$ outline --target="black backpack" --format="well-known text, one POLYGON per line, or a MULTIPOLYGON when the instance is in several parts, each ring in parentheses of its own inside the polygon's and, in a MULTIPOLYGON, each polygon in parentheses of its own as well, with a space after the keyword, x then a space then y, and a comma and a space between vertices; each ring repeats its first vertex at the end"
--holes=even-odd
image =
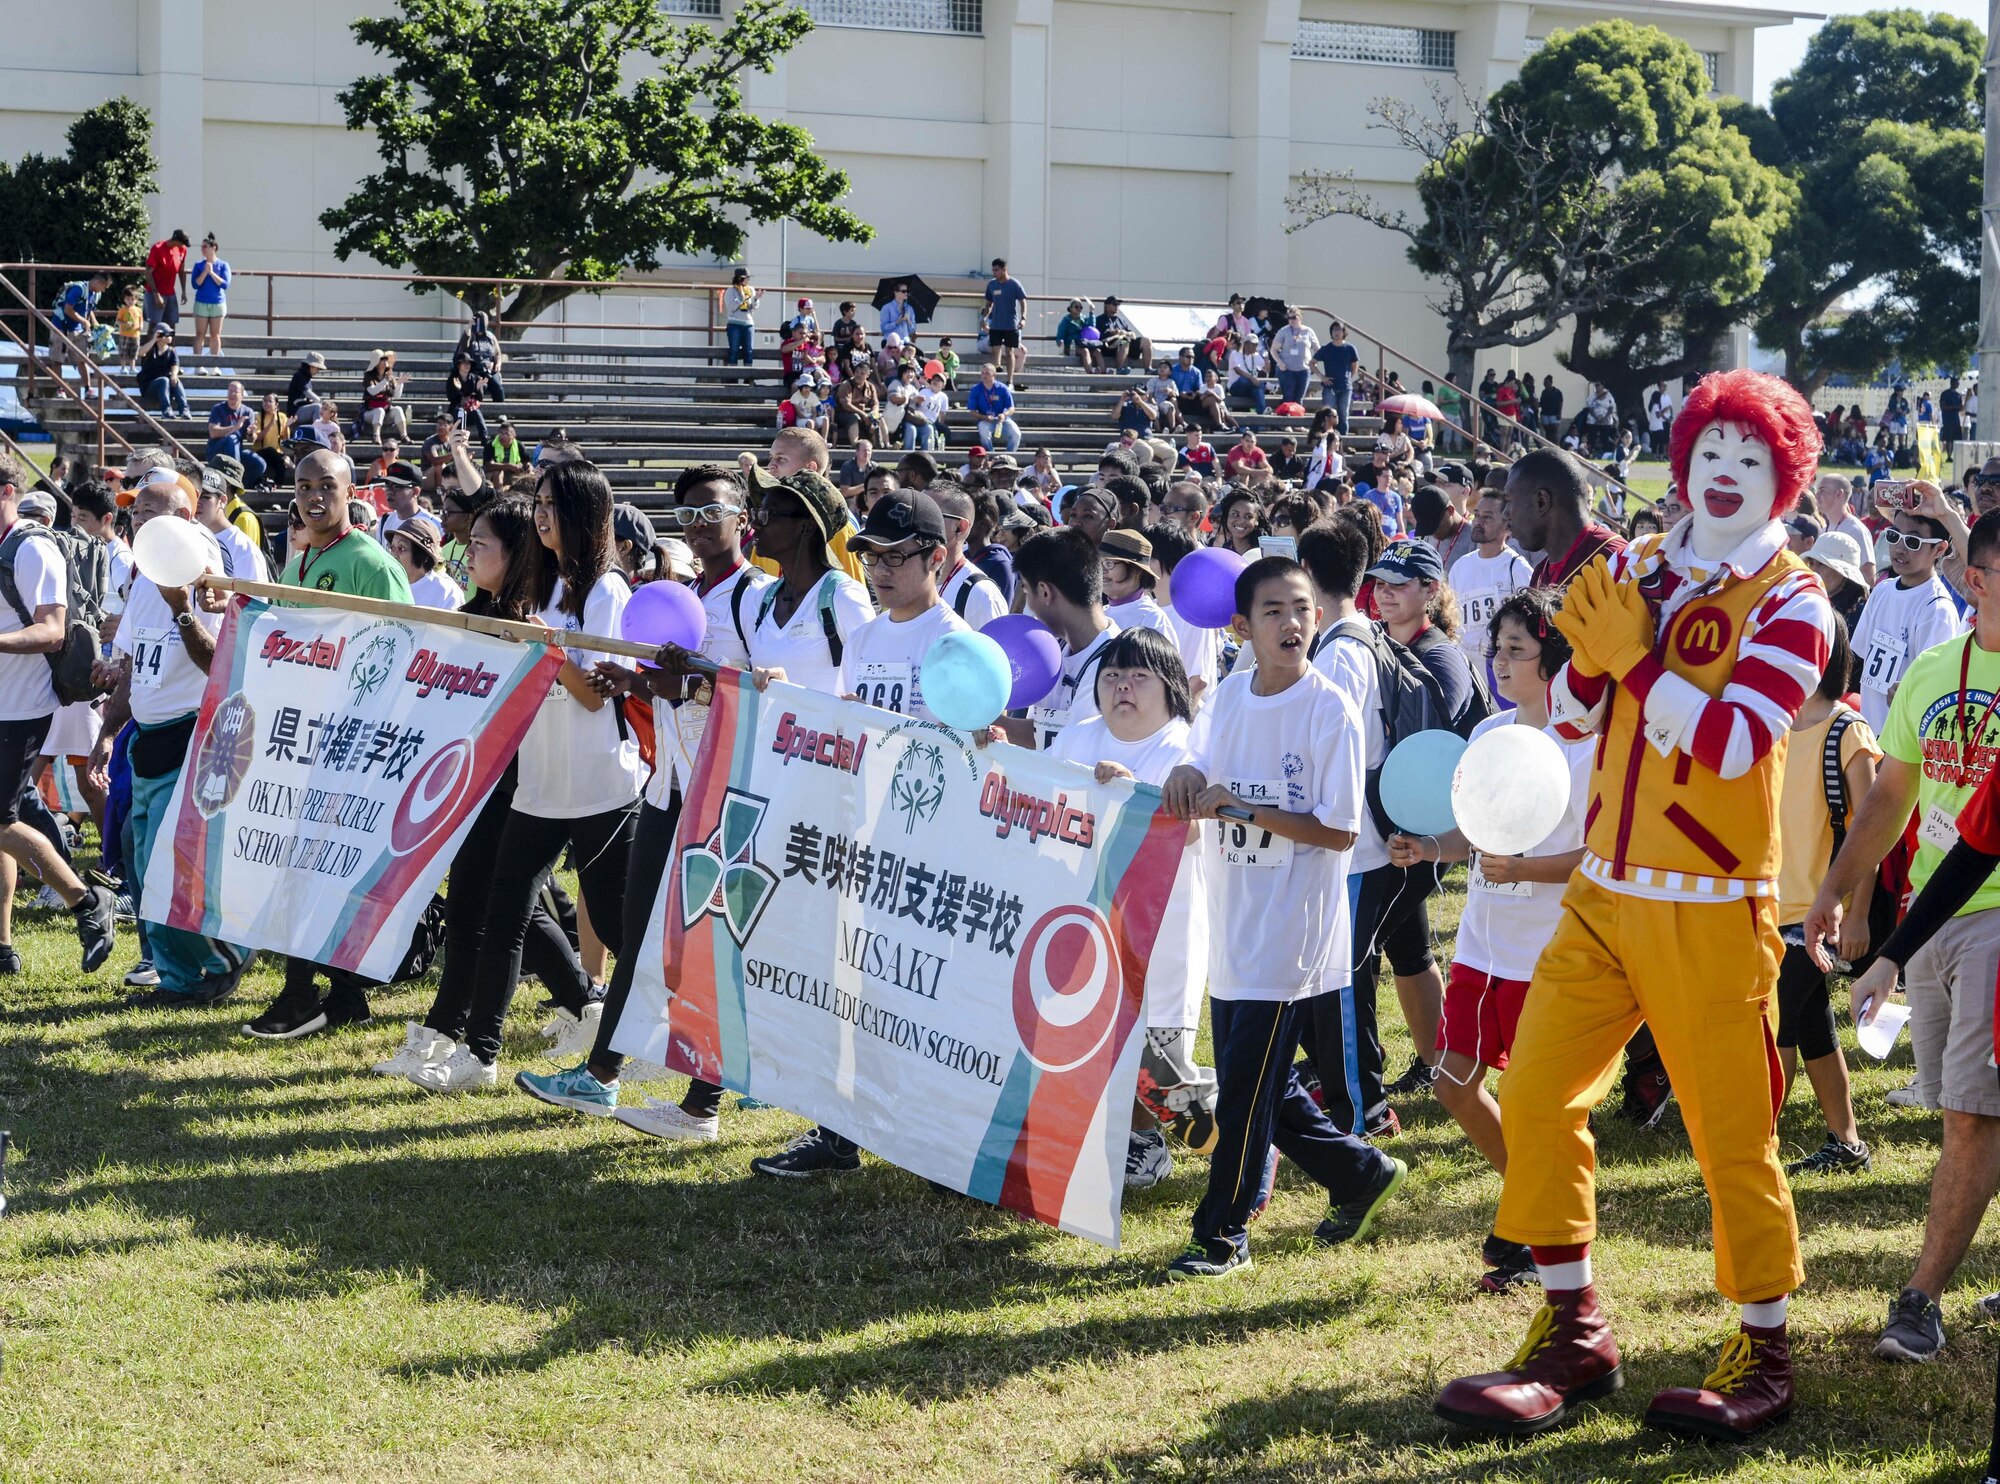
MULTIPOLYGON (((1368 648, 1375 661, 1385 739, 1384 759, 1404 737, 1427 730, 1453 730, 1441 687, 1413 651, 1389 635, 1380 625, 1361 616, 1341 620, 1327 631, 1315 649, 1343 637, 1355 639, 1368 648)), ((1396 830, 1380 800, 1380 765, 1367 771, 1365 781, 1367 804, 1376 826, 1385 837, 1396 830)), ((1449 780, 1440 780, 1440 787, 1449 786, 1449 780)))
POLYGON ((73 529, 53 530, 23 519, 0 545, 0 593, 20 618, 23 627, 31 626, 35 620, 21 599, 14 573, 20 545, 30 538, 51 540, 63 557, 66 571, 66 629, 60 649, 45 653, 58 702, 65 705, 93 699, 101 693, 90 678, 99 655, 99 626, 109 582, 108 545, 102 540, 73 529))

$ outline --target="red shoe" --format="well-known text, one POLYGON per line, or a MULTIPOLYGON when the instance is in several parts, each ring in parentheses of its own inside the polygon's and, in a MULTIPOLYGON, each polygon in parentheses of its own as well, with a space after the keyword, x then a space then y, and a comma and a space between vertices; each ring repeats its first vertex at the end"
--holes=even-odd
POLYGON ((1707 1376, 1700 1388, 1684 1387, 1665 1389, 1654 1398, 1645 1416, 1648 1423, 1674 1433, 1732 1441, 1743 1440, 1788 1416, 1794 1400, 1793 1375, 1785 1326, 1766 1328, 1745 1325, 1724 1344, 1716 1369, 1707 1376))
POLYGON ((1465 1430, 1488 1434, 1522 1436, 1540 1432, 1562 1421, 1573 1403, 1604 1397, 1622 1388, 1623 1380, 1619 1352, 1609 1327, 1597 1305, 1593 1287, 1550 1295, 1531 1323, 1527 1338, 1504 1371, 1454 1380, 1437 1396, 1433 1410, 1441 1419, 1465 1430))

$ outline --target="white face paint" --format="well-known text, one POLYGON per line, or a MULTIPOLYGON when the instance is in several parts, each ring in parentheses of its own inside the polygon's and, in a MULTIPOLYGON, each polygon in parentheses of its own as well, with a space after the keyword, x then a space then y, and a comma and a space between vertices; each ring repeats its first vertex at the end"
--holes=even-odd
POLYGON ((1690 542, 1696 555, 1708 561, 1720 560, 1743 540, 1771 520, 1777 484, 1772 452, 1762 436, 1752 427, 1718 420, 1705 426, 1695 440, 1689 463, 1686 497, 1694 518, 1690 542))

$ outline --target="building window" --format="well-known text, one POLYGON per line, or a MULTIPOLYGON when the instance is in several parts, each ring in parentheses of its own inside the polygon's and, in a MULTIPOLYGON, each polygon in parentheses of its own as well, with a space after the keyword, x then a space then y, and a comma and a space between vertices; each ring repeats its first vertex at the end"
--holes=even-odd
POLYGON ((823 26, 978 36, 983 34, 982 0, 805 0, 805 7, 817 25, 823 26))
POLYGON ((1389 25, 1300 20, 1292 53, 1296 59, 1353 62, 1455 71, 1456 32, 1389 25))
POLYGON ((1721 55, 1718 51, 1701 51, 1700 55, 1710 91, 1718 90, 1719 85, 1719 70, 1721 55))
POLYGON ((721 0, 659 0, 659 7, 664 13, 703 19, 719 18, 721 14, 721 0))

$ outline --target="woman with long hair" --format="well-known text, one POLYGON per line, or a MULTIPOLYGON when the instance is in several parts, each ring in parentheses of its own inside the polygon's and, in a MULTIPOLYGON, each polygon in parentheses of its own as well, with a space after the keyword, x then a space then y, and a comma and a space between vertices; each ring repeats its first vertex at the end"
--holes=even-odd
POLYGON ((1215 533, 1214 544, 1253 559, 1261 554, 1258 538, 1267 533, 1263 509, 1253 494, 1239 487, 1232 487, 1221 499, 1211 513, 1211 524, 1215 533))
MULTIPOLYGON (((490 888, 518 783, 518 759, 511 760, 475 817, 453 861, 445 897, 445 948, 437 993, 422 1022, 407 1022, 403 1045, 372 1069, 380 1075, 401 1076, 425 1087, 442 1085, 439 1065, 447 1060, 466 1034, 490 888)), ((530 621, 536 613, 541 551, 531 503, 517 496, 488 502, 472 519, 466 545, 466 566, 477 587, 463 611, 511 621, 530 621)), ((522 951, 523 966, 552 987, 581 981, 584 973, 568 938, 537 897, 532 906, 522 951)))
POLYGON ((362 377, 363 403, 361 420, 370 439, 379 443, 385 434, 399 441, 408 437, 408 425, 405 410, 395 402, 409 381, 409 374, 396 371, 396 351, 379 349, 362 377))
MULTIPOLYGON (((638 743, 619 708, 592 684, 590 651, 567 652, 554 684, 522 742, 517 757, 518 785, 496 844, 464 1037, 446 1058, 422 1069, 420 1085, 442 1090, 494 1086, 505 1016, 518 978, 524 937, 541 876, 571 847, 591 924, 599 938, 620 958, 626 951, 624 904, 627 870, 644 776, 638 743)), ((575 459, 545 467, 538 475, 533 518, 538 540, 530 620, 552 631, 618 637, 630 589, 612 563, 612 490, 594 464, 575 459)), ((574 980, 549 986, 560 1008, 594 1033, 595 1007, 588 1003, 588 982, 580 972, 574 980)))

